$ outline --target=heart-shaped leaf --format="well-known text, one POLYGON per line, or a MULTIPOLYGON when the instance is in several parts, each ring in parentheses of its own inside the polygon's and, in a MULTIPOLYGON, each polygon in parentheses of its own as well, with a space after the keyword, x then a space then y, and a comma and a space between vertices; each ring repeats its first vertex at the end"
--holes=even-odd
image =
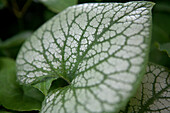
POLYGON ((167 69, 161 66, 150 63, 147 67, 147 71, 145 75, 141 85, 137 92, 136 96, 130 100, 130 102, 127 106, 125 112, 126 113, 147 113, 145 112, 154 113, 158 113, 156 112, 163 113, 169 113, 170 111, 170 99, 169 101, 170 93, 170 71, 167 69))
POLYGON ((26 41, 19 53, 17 60, 17 69, 19 81, 24 84, 38 84, 47 80, 60 78, 70 85, 60 88, 58 88, 49 94, 44 102, 41 112, 49 113, 56 112, 54 113, 66 112, 77 113, 88 112, 116 112, 123 106, 126 104, 137 88, 144 73, 145 67, 148 57, 151 29, 151 9, 154 3, 148 2, 130 2, 126 3, 106 3, 86 4, 70 7, 49 21, 36 31, 30 39, 26 41))

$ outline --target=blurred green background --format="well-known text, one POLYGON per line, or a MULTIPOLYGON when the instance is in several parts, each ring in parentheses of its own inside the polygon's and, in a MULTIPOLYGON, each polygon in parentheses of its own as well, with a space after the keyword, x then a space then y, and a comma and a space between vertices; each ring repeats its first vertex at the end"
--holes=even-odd
MULTIPOLYGON (((26 88, 19 85, 16 81, 16 74, 10 74, 14 72, 15 60, 17 56, 19 50, 25 40, 30 37, 31 34, 44 23, 55 15, 63 10, 69 6, 77 4, 87 3, 102 2, 127 2, 133 0, 46 0, 48 1, 42 0, 0 0, 0 59, 0 72, 3 72, 13 78, 13 79, 7 81, 12 83, 20 91, 20 95, 25 95, 21 92, 26 88), (1 57, 8 58, 12 58, 13 60, 8 59, 4 59, 1 57), (8 65, 11 61, 13 65, 8 65), (11 67, 8 69, 2 67, 11 67)), ((162 65, 170 69, 170 0, 150 0, 156 3, 152 11, 153 13, 152 37, 150 52, 149 61, 162 65)), ((11 110, 5 108, 0 104, 0 113, 16 113, 15 105, 11 107, 15 107, 11 110)), ((34 91, 40 97, 40 100, 44 97, 38 92, 34 91)), ((1 75, 1 81, 0 85, 7 83, 3 81, 1 75)), ((12 91, 9 93, 17 93, 14 88, 14 92, 12 91)), ((39 111, 31 111, 31 113, 36 113, 39 111)), ((4 89, 8 89, 5 86, 4 89)), ((25 92, 29 94, 31 92, 25 92)), ((27 113, 26 111, 21 113, 27 113)), ((32 92, 33 89, 30 88, 32 92)), ((20 102, 25 102, 24 100, 20 102)), ((4 94, 3 92, 0 94, 4 94)), ((24 109, 28 111, 28 109, 24 109)), ((7 87, 9 86, 4 85, 7 87)), ((138 1, 134 0, 132 1, 138 1)))

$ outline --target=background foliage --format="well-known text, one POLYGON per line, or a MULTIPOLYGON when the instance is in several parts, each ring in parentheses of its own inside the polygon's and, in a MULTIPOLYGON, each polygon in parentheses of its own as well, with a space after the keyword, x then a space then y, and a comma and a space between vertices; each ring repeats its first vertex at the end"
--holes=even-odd
MULTIPOLYGON (((44 0, 0 0, 0 28, 1 26, 0 35, 0 57, 6 57, 11 58, 15 60, 18 52, 20 48, 23 43, 32 33, 34 31, 44 23, 52 17, 70 5, 85 3, 98 2, 127 2, 132 0, 69 0, 73 2, 71 2, 67 4, 65 3, 62 4, 60 1, 65 2, 65 0, 56 0, 56 1, 58 5, 54 6, 51 6, 52 3, 46 3, 42 1, 44 0), (63 8, 59 7, 63 5, 63 8)), ((150 51, 150 61, 164 66, 170 68, 170 20, 170 1, 168 0, 151 0, 151 1, 156 3, 155 7, 153 9, 153 24, 152 39, 150 51)), ((9 112, 16 112, 14 111, 8 110, 1 106, 0 107, 0 112, 4 112, 4 110, 8 111, 9 112)), ((2 65, 0 62, 0 70, 2 70, 2 65)), ((36 111, 30 111, 33 112, 38 112, 36 111)))

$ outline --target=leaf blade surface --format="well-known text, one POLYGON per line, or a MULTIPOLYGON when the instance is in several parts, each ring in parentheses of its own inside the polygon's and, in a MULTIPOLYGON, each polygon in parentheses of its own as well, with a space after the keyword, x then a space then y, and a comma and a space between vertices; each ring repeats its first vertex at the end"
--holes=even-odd
POLYGON ((169 94, 170 90, 170 71, 164 67, 162 66, 151 63, 149 63, 146 70, 146 75, 145 73, 144 78, 140 87, 137 92, 137 93, 130 101, 127 107, 126 108, 126 113, 137 112, 142 113, 149 112, 154 113, 159 112, 164 113, 168 113, 170 110, 169 94))
POLYGON ((50 78, 58 77, 63 79, 71 85, 61 88, 59 88, 51 92, 46 98, 41 111, 42 113, 63 112, 114 112, 118 112, 121 107, 126 105, 126 104, 137 88, 144 73, 146 63, 147 63, 150 39, 151 15, 151 9, 154 3, 148 2, 130 2, 126 3, 86 4, 71 7, 67 9, 42 26, 24 45, 19 53, 17 61, 18 78, 22 84, 32 84, 45 78, 52 77, 50 78))

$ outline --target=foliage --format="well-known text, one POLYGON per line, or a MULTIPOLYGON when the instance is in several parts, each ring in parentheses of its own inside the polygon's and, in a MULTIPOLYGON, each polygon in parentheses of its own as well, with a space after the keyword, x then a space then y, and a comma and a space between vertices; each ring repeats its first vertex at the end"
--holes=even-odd
POLYGON ((168 91, 169 93, 170 75, 170 70, 169 70, 164 67, 158 65, 152 64, 154 63, 149 63, 146 69, 146 73, 144 76, 144 78, 140 87, 138 90, 136 95, 130 101, 123 112, 127 113, 131 113, 135 111, 135 112, 140 113, 145 112, 149 112, 151 111, 156 112, 158 111, 162 113, 168 113, 169 111, 169 99, 168 91))
POLYGON ((43 100, 44 96, 36 89, 30 86, 22 86, 17 82, 16 81, 16 65, 14 60, 7 58, 0 58, 0 65, 1 63, 0 70, 0 102, 5 108, 13 110, 22 111, 39 110, 41 107, 41 103, 43 100))
POLYGON ((170 72, 168 68, 170 68, 170 37, 169 26, 170 12, 168 0, 152 0, 156 3, 151 14, 151 10, 154 4, 153 2, 140 1, 127 2, 127 0, 37 0, 0 0, 0 9, 2 28, 0 36, 0 113, 23 113, 36 113, 40 111, 42 113, 70 112, 75 113, 87 112, 91 113, 96 112, 100 113, 107 112, 118 112, 122 113, 141 112, 169 112, 169 90, 170 72), (107 2, 105 3, 94 4, 94 2, 107 2), (119 2, 117 3, 107 3, 109 2, 119 2), (81 5, 74 6, 76 3, 81 5))
POLYGON ((51 10, 57 13, 60 12, 66 8, 73 5, 77 4, 77 0, 40 0, 41 2, 51 10))

